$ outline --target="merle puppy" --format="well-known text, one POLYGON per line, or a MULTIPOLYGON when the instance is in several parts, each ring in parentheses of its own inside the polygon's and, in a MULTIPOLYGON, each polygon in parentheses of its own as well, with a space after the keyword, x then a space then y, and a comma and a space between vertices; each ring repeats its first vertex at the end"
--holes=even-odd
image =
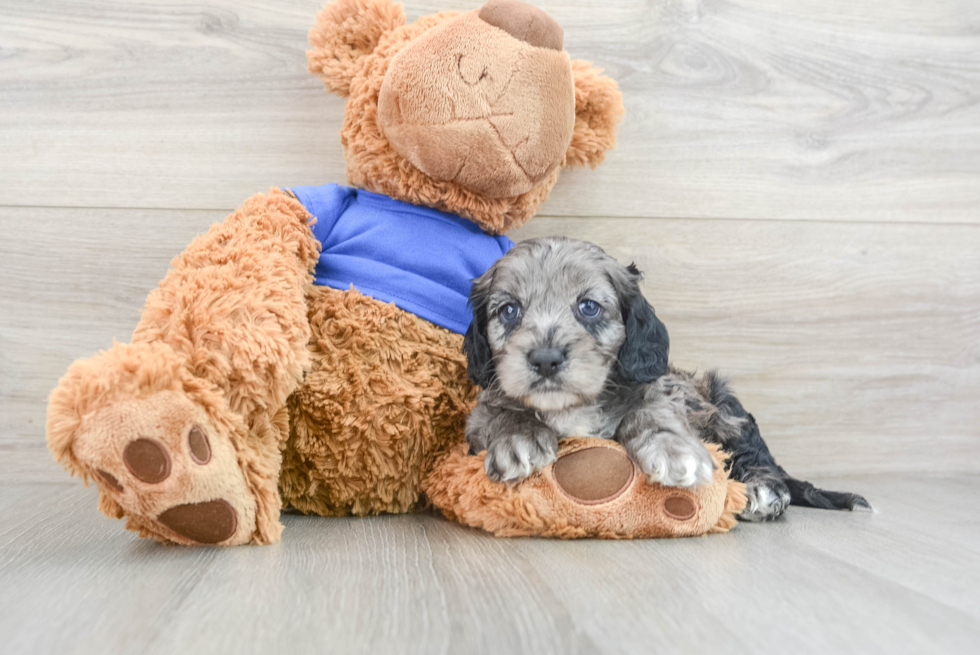
POLYGON ((591 436, 618 440, 650 481, 669 486, 691 486, 712 481, 713 462, 702 442, 718 443, 729 454, 732 477, 747 484, 748 503, 741 519, 772 520, 790 504, 831 509, 869 507, 863 497, 849 493, 825 491, 788 475, 775 461, 762 438, 755 421, 716 373, 694 374, 668 367, 669 334, 639 290, 640 274, 634 266, 624 267, 594 244, 565 238, 538 238, 520 243, 473 283, 470 299, 475 317, 464 339, 470 377, 484 389, 467 423, 466 436, 472 452, 487 451, 485 470, 489 478, 513 484, 555 460, 558 439, 574 436, 591 436))

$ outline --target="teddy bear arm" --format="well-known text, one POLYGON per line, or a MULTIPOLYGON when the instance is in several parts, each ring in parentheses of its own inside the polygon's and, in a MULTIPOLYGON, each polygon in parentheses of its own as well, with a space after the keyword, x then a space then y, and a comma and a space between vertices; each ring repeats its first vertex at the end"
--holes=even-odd
POLYGON ((224 220, 193 240, 186 250, 172 261, 172 267, 158 288, 149 295, 139 324, 133 335, 133 343, 160 343, 168 345, 185 362, 190 373, 211 382, 223 391, 232 410, 241 415, 249 426, 271 421, 301 380, 309 366, 306 294, 312 283, 312 270, 320 250, 310 228, 311 217, 296 199, 276 189, 272 193, 255 195, 224 220))
POLYGON ((116 343, 110 350, 74 363, 50 396, 48 409, 47 438, 54 456, 73 472, 98 481, 101 509, 111 517, 127 517, 127 527, 161 540, 189 544, 271 543, 279 539, 281 502, 277 489, 281 442, 288 431, 287 397, 298 385, 309 362, 305 296, 318 248, 308 226, 309 217, 298 202, 281 191, 252 197, 239 210, 198 238, 173 262, 169 273, 149 298, 131 344, 116 343))

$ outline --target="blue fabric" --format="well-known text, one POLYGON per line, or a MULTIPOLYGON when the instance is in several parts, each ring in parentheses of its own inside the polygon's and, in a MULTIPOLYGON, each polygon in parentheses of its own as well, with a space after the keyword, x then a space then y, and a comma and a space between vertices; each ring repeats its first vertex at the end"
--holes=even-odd
POLYGON ((483 273, 515 244, 507 237, 487 235, 475 224, 456 215, 410 204, 381 195, 335 184, 313 187, 293 187, 289 189, 317 220, 312 229, 323 249, 314 275, 317 284, 345 290, 353 286, 361 293, 397 306, 456 333, 465 333, 473 316, 467 304, 472 280, 483 273))

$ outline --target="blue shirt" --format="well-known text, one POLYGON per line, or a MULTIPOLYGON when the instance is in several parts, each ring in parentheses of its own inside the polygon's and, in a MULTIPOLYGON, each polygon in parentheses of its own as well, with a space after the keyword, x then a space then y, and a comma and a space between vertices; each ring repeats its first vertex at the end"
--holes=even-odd
POLYGON ((392 304, 461 335, 468 329, 472 316, 467 303, 472 280, 482 274, 515 244, 507 237, 487 235, 475 224, 456 215, 399 201, 386 196, 335 184, 313 187, 293 187, 289 189, 317 220, 311 229, 323 248, 315 270, 316 284, 347 290, 353 285, 361 293, 392 304))

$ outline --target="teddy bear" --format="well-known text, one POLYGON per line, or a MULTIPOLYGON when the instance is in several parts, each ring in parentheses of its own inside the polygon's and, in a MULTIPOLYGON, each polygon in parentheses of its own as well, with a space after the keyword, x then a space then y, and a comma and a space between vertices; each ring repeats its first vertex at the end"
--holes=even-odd
POLYGON ((513 244, 503 235, 531 219, 566 167, 598 165, 612 146, 624 106, 615 82, 585 61, 573 60, 564 49, 562 28, 543 11, 515 0, 493 0, 469 12, 432 14, 407 25, 401 6, 386 0, 335 0, 320 12, 310 33, 309 67, 331 91, 347 98, 341 137, 347 164, 347 186, 279 187, 249 199, 221 223, 194 239, 148 298, 132 340, 73 363, 50 395, 46 431, 50 450, 69 472, 98 483, 100 510, 145 537, 185 545, 271 544, 281 539, 283 510, 328 516, 408 512, 420 506, 424 483, 457 452, 476 393, 460 345, 471 317, 466 302, 471 283, 513 244))

